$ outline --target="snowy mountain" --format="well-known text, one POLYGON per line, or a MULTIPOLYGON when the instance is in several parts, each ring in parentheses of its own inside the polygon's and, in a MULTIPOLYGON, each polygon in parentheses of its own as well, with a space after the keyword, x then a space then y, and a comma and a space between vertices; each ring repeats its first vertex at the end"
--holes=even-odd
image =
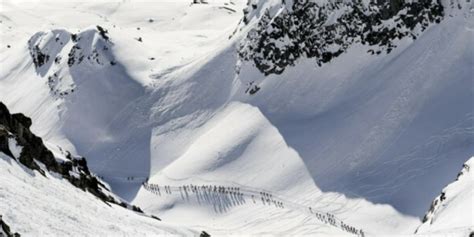
POLYGON ((464 204, 473 195, 468 191, 473 179, 466 179, 448 198, 453 204, 434 205, 423 221, 427 207, 474 152, 473 115, 474 7, 470 0, 372 0, 343 1, 323 0, 293 1, 289 0, 129 1, 60 1, 28 3, 8 0, 0 2, 0 100, 14 113, 23 113, 32 119, 31 131, 43 139, 45 148, 55 157, 67 162, 66 151, 73 157, 86 157, 91 177, 97 177, 117 200, 123 200, 161 218, 160 222, 114 205, 109 207, 62 179, 51 178, 51 172, 40 167, 45 175, 28 176, 19 163, 4 155, 0 169, 13 171, 1 177, 0 188, 14 195, 0 194, 8 204, 0 207, 0 213, 13 232, 41 235, 27 218, 21 217, 28 210, 38 210, 37 216, 52 215, 54 220, 42 220, 41 224, 54 229, 54 234, 74 235, 73 215, 86 217, 78 219, 81 226, 93 225, 86 235, 119 233, 125 235, 172 233, 180 235, 195 235, 204 230, 212 235, 398 235, 419 233, 464 235, 472 230, 472 223, 450 218, 461 205, 472 220, 472 206, 464 204), (53 228, 62 217, 55 212, 70 213, 66 232, 53 228), (19 208, 34 195, 41 197, 41 208, 19 208), (57 201, 69 211, 49 210, 45 206, 57 201), (75 193, 81 198, 74 205, 67 202, 75 193), (30 188, 17 190, 10 183, 30 188), (121 227, 111 226, 115 221, 124 223, 121 227), (140 228, 129 227, 141 221, 140 228), (59 194, 42 197, 50 192, 59 194))

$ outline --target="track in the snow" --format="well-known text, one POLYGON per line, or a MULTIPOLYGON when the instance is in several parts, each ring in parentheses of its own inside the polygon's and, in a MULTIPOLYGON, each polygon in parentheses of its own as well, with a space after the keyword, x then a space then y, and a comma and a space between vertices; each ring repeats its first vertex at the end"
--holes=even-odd
POLYGON ((148 191, 159 196, 179 194, 183 200, 189 200, 194 197, 199 204, 204 203, 212 205, 215 212, 223 212, 231 207, 245 204, 249 201, 255 204, 259 203, 276 208, 286 208, 298 211, 316 217, 320 222, 340 229, 346 232, 360 236, 365 236, 365 232, 361 229, 356 228, 335 217, 335 215, 327 212, 322 212, 308 206, 292 201, 282 196, 276 195, 268 191, 264 191, 249 187, 237 186, 200 185, 192 185, 174 186, 153 184, 144 182, 143 187, 148 191))

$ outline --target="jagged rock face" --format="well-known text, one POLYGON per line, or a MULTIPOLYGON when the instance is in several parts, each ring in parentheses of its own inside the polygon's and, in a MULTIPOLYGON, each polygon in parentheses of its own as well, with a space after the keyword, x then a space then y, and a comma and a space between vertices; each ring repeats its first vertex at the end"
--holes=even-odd
MULTIPOLYGON (((266 75, 271 74, 281 74, 287 66, 293 65, 298 58, 303 57, 314 58, 317 65, 321 65, 344 53, 351 45, 358 43, 372 46, 368 53, 379 54, 384 51, 388 53, 396 46, 395 41, 409 36, 414 39, 432 23, 439 23, 443 16, 443 8, 440 2, 436 0, 407 1, 403 0, 378 0, 365 3, 361 0, 353 1, 338 1, 322 4, 311 1, 296 1, 289 7, 282 8, 275 16, 271 16, 270 11, 266 10, 256 25, 242 42, 238 51, 240 58, 245 61, 252 61, 259 70, 266 75)), ((254 15, 249 8, 257 9, 256 3, 252 2, 250 6, 245 11, 244 22, 248 22, 247 15, 254 15)))
POLYGON ((68 161, 57 161, 52 152, 47 149, 43 143, 42 139, 33 134, 29 129, 32 124, 31 119, 21 114, 10 114, 6 106, 0 102, 0 151, 14 159, 18 159, 19 162, 29 168, 44 174, 45 170, 41 168, 40 164, 44 165, 48 171, 57 173, 62 175, 62 177, 68 180, 75 186, 92 193, 103 200, 110 201, 114 200, 102 192, 99 187, 100 183, 89 171, 85 158, 74 158, 68 155, 68 161), (19 157, 15 157, 10 149, 9 141, 13 139, 15 140, 18 146, 22 147, 19 157))
POLYGON ((47 83, 53 96, 63 98, 76 90, 75 82, 70 77, 70 73, 74 71, 89 70, 98 69, 110 66, 114 66, 116 63, 114 58, 110 51, 110 49, 113 45, 106 29, 102 28, 100 25, 95 28, 82 31, 77 34, 73 34, 65 30, 54 30, 46 32, 38 32, 29 39, 28 44, 29 51, 36 71, 40 76, 47 78, 47 83))
POLYGON ((32 124, 31 119, 21 114, 11 114, 6 106, 0 101, 0 151, 14 159, 30 169, 36 170, 45 176, 46 170, 42 170, 44 166, 50 172, 57 173, 67 180, 73 185, 83 190, 91 193, 103 201, 117 204, 137 212, 143 212, 140 208, 121 201, 108 194, 109 191, 104 184, 99 181, 89 170, 85 157, 73 157, 68 153, 65 160, 57 160, 51 151, 47 149, 42 140, 31 132, 29 128, 32 124), (21 149, 21 153, 15 157, 10 148, 10 144, 13 139, 21 149))
POLYGON ((60 171, 60 167, 57 163, 52 153, 45 148, 41 139, 30 132, 29 129, 32 123, 30 119, 21 114, 15 114, 11 115, 5 105, 0 103, 0 143, 0 150, 6 154, 11 156, 11 152, 8 148, 8 140, 14 136, 18 144, 23 147, 23 149, 19 161, 26 166, 31 169, 42 171, 35 160, 39 161, 44 164, 51 170, 56 171, 60 171))

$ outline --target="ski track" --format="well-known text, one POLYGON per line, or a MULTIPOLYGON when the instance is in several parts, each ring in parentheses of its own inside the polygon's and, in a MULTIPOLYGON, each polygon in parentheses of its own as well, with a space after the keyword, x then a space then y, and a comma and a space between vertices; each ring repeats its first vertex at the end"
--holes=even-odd
MULTIPOLYGON (((144 182, 143 187, 148 191, 158 196, 171 195, 177 195, 178 192, 180 197, 183 201, 191 202, 191 197, 201 205, 205 202, 205 204, 212 204, 214 212, 219 213, 226 212, 229 208, 247 204, 260 204, 277 208, 285 208, 293 211, 300 212, 306 215, 314 217, 321 223, 335 227, 354 235, 363 236, 364 230, 353 227, 337 217, 333 213, 318 211, 313 207, 305 205, 299 202, 291 201, 289 197, 278 194, 262 189, 258 189, 242 185, 228 186, 211 185, 207 184, 195 185, 188 184, 181 186, 173 186, 152 184, 144 182), (351 232, 343 228, 343 225, 352 227, 355 231, 351 232), (223 187, 222 191, 215 191, 211 189, 214 187, 223 187), (204 185, 212 188, 210 189, 203 189, 204 185), (277 204, 278 202, 282 203, 282 207, 277 204), (239 189, 236 191, 228 191, 233 189, 239 189)), ((342 207, 339 209, 345 212, 349 210, 342 207)), ((134 177, 143 180, 147 180, 143 177, 134 177)))

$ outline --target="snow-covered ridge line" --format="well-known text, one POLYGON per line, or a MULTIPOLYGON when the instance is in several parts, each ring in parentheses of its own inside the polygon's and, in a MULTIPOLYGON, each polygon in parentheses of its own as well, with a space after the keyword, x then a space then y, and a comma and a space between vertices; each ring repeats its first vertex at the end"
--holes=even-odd
POLYGON ((458 174, 455 181, 444 188, 439 196, 436 197, 431 204, 429 210, 425 215, 423 219, 423 223, 414 233, 448 232, 465 231, 472 231, 469 236, 474 235, 474 229, 472 211, 473 205, 472 200, 474 193, 474 157, 471 157, 462 167, 461 171, 458 174))
POLYGON ((37 74, 43 77, 47 77, 47 82, 52 96, 62 98, 74 92, 77 87, 76 83, 70 76, 72 68, 81 65, 86 68, 80 69, 97 70, 109 66, 113 66, 117 64, 114 56, 110 51, 113 46, 113 43, 108 35, 108 31, 102 27, 98 26, 88 28, 75 34, 63 29, 59 29, 35 33, 28 41, 28 48, 37 74))
POLYGON ((433 0, 411 1, 394 0, 390 1, 340 1, 321 3, 314 1, 298 1, 282 3, 279 7, 268 7, 261 10, 262 1, 252 2, 246 10, 243 22, 247 23, 252 22, 252 28, 242 42, 239 51, 240 58, 245 61, 250 61, 265 75, 282 73, 287 66, 292 66, 301 57, 313 58, 319 66, 346 52, 351 45, 358 44, 371 46, 367 53, 378 54, 384 52, 389 53, 397 46, 397 42, 405 38, 410 38, 414 40, 433 23, 439 23, 444 17, 443 5, 438 1, 433 0))

